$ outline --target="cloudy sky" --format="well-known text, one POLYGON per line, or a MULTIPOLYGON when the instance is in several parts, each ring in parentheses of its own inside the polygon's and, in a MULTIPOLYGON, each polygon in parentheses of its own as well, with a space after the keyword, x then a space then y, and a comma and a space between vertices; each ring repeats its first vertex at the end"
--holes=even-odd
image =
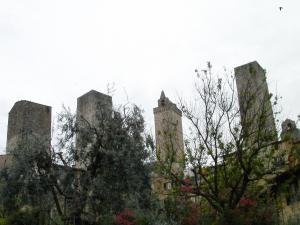
POLYGON ((8 114, 15 101, 23 99, 53 106, 53 120, 64 104, 75 110, 77 97, 92 89, 106 93, 108 84, 115 83, 114 103, 119 104, 126 101, 127 97, 145 110, 148 127, 153 129, 152 109, 155 105, 162 89, 175 102, 178 95, 188 96, 192 87, 195 76, 194 69, 203 67, 206 61, 211 61, 218 72, 225 66, 228 70, 245 63, 256 60, 267 70, 267 77, 271 92, 277 92, 283 97, 282 104, 283 108, 282 117, 289 117, 295 120, 300 111, 300 62, 300 4, 298 0, 135 0, 25 0, 0 0, 0 153, 4 152, 8 114), (278 10, 281 5, 283 10, 278 10))

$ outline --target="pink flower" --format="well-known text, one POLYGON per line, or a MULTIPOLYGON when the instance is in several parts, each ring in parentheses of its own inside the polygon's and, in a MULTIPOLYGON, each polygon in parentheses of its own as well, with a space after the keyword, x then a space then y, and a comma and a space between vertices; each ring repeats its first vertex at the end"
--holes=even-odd
POLYGON ((183 181, 185 184, 190 184, 190 180, 187 176, 187 178, 184 178, 183 181))
POLYGON ((187 177, 188 178, 184 178, 182 182, 183 182, 183 185, 179 187, 179 191, 186 193, 192 193, 193 191, 194 190, 192 184, 191 186, 191 182, 189 178, 187 177))
POLYGON ((116 215, 114 223, 117 225, 134 225, 136 224, 134 220, 134 212, 129 209, 125 208, 123 211, 116 215))
POLYGON ((255 200, 249 199, 251 198, 243 197, 242 197, 239 202, 239 205, 243 207, 250 207, 255 205, 256 204, 255 200))
POLYGON ((189 185, 184 185, 182 186, 178 189, 182 192, 189 193, 193 192, 193 187, 189 185))

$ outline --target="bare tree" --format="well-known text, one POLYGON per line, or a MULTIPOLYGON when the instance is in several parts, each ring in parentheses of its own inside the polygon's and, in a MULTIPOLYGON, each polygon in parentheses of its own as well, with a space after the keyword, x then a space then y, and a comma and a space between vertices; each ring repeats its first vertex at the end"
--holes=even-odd
MULTIPOLYGON (((237 95, 235 87, 235 80, 233 76, 228 76, 224 79, 213 74, 211 64, 208 62, 207 69, 199 71, 196 69, 197 79, 195 86, 196 95, 194 100, 189 103, 180 98, 180 107, 189 124, 189 132, 185 141, 186 159, 186 163, 187 169, 191 171, 193 180, 193 187, 190 191, 190 195, 197 196, 201 199, 206 201, 211 207, 219 213, 223 214, 229 209, 233 209, 237 207, 240 200, 258 180, 262 179, 266 174, 271 173, 271 158, 274 146, 277 142, 277 135, 276 130, 270 128, 269 123, 274 120, 272 106, 269 102, 271 97, 268 93, 264 91, 260 85, 254 87, 249 84, 245 86, 253 89, 245 89, 243 94, 237 95), (264 97, 257 98, 257 93, 264 97)), ((184 181, 178 182, 180 180, 173 172, 168 175, 180 185, 184 185, 184 181)))

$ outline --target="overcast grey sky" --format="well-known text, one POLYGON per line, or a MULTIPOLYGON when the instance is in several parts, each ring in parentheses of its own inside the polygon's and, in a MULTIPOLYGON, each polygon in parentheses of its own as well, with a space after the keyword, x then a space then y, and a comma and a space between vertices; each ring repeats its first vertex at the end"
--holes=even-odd
POLYGON ((156 106, 162 88, 171 100, 176 100, 177 95, 189 96, 195 76, 194 69, 200 67, 210 60, 219 71, 224 67, 231 70, 236 66, 256 60, 267 70, 267 77, 271 92, 277 91, 283 98, 283 109, 282 116, 296 119, 296 115, 300 113, 300 104, 297 100, 300 96, 300 24, 300 0, 294 0, 114 0, 25 0, 0 0, 0 153, 4 152, 8 114, 15 101, 24 99, 53 106, 53 117, 60 111, 62 103, 75 109, 77 97, 92 89, 106 93, 106 84, 115 82, 114 102, 118 104, 126 101, 126 97, 144 109, 149 129, 153 126, 152 108, 156 106), (279 6, 283 6, 283 10, 279 11, 279 6))

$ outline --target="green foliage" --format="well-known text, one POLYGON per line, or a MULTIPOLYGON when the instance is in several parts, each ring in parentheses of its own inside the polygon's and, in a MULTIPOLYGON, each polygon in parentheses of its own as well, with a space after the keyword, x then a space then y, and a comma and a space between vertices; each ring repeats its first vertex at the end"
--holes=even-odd
POLYGON ((23 138, 22 142, 19 142, 16 148, 9 150, 13 157, 11 166, 1 171, 1 178, 0 197, 3 210, 3 214, 7 217, 10 224, 18 224, 19 221, 24 220, 27 224, 34 223, 35 216, 37 212, 36 211, 24 211, 23 209, 34 206, 39 211, 48 212, 53 201, 50 190, 50 188, 54 186, 54 172, 51 159, 47 151, 49 148, 49 142, 36 137, 29 132, 27 133, 23 133, 23 138))
POLYGON ((11 214, 10 214, 7 219, 6 221, 6 225, 40 225, 40 220, 39 222, 40 215, 39 211, 28 208, 23 208, 11 214))
POLYGON ((300 223, 300 216, 298 215, 294 215, 294 217, 287 219, 289 220, 285 223, 283 224, 286 225, 299 225, 300 223))
POLYGON ((278 219, 276 214, 276 210, 275 212, 273 207, 262 206, 258 207, 238 208, 235 208, 237 209, 227 211, 224 215, 222 219, 221 217, 219 223, 225 225, 274 225, 278 224, 278 219))
POLYGON ((80 218, 84 213, 84 218, 91 223, 111 224, 114 215, 125 207, 133 196, 136 200, 135 208, 148 208, 150 195, 149 172, 146 163, 149 155, 148 147, 151 142, 146 136, 142 111, 136 106, 130 107, 126 106, 114 111, 99 111, 96 124, 90 124, 83 118, 78 118, 67 110, 59 115, 58 132, 58 144, 49 149, 49 143, 29 133, 23 135, 24 139, 16 148, 11 150, 14 157, 12 165, 9 169, 1 170, 0 196, 3 214, 8 216, 8 221, 12 224, 16 224, 23 220, 27 223, 35 224, 33 213, 23 212, 19 210, 25 206, 33 206, 46 213, 55 210, 54 220, 66 223, 74 218, 80 218), (82 165, 84 169, 72 169, 74 162, 82 165), (75 150, 75 136, 81 137, 75 150))
POLYGON ((0 218, 0 225, 7 225, 7 219, 5 218, 0 218))
POLYGON ((98 114, 99 125, 94 126, 90 130, 90 125, 80 123, 77 135, 90 138, 81 143, 81 148, 77 154, 81 160, 79 162, 87 168, 80 178, 80 183, 86 188, 79 194, 85 196, 86 201, 82 202, 91 206, 90 212, 97 214, 103 214, 120 211, 125 206, 126 202, 131 196, 135 196, 139 199, 137 202, 140 206, 145 205, 147 200, 143 192, 150 188, 148 173, 145 162, 148 156, 144 135, 144 120, 138 107, 134 106, 133 108, 126 108, 125 113, 117 112, 112 112, 114 116, 107 116, 104 114, 98 114))
POLYGON ((260 199, 256 201, 249 198, 242 198, 238 205, 235 209, 228 209, 221 215, 215 210, 211 207, 202 201, 200 206, 197 202, 193 202, 182 198, 170 198, 165 201, 165 205, 164 209, 166 215, 169 220, 177 221, 181 225, 279 225, 279 220, 274 202, 270 200, 264 199, 260 199))

